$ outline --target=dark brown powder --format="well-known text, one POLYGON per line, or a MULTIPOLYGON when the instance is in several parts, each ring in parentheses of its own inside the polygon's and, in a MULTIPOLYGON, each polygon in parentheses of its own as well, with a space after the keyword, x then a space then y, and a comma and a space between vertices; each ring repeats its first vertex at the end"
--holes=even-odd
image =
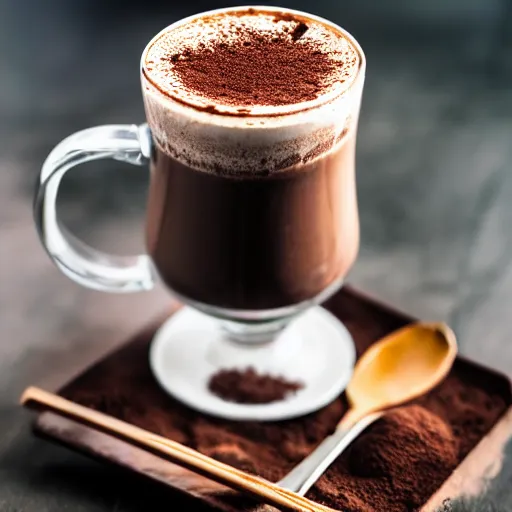
POLYGON ((164 32, 150 46, 144 59, 144 73, 154 85, 165 93, 187 102, 191 98, 200 99, 202 109, 215 109, 218 105, 234 107, 240 115, 246 112, 253 106, 283 106, 314 100, 324 93, 344 90, 349 87, 357 75, 360 58, 352 42, 343 34, 326 24, 303 16, 275 12, 242 10, 202 17, 164 32))
POLYGON ((338 507, 342 505, 346 511, 395 511, 414 510, 423 504, 426 496, 431 495, 450 474, 458 463, 458 444, 450 427, 438 417, 420 406, 414 405, 390 412, 359 437, 350 448, 344 459, 335 462, 311 493, 321 502, 338 507), (367 486, 359 488, 353 483, 366 478, 367 486), (418 477, 421 477, 421 485, 418 485, 418 477), (389 497, 394 496, 391 504, 389 497))
POLYGON ((209 382, 209 388, 212 393, 225 400, 239 403, 252 404, 264 404, 282 400, 290 394, 295 392, 302 388, 302 384, 298 382, 292 382, 280 377, 260 374, 256 372, 254 368, 248 368, 244 370, 222 370, 213 375, 209 382))
MULTIPOLYGON (((345 512, 411 512, 419 509, 504 412, 509 401, 509 392, 494 383, 492 374, 461 362, 456 364, 449 376, 434 390, 414 403, 420 407, 406 407, 389 414, 360 437, 328 470, 307 495, 314 500, 345 512)), ((253 474, 277 481, 313 450, 316 445, 334 430, 347 407, 343 397, 314 413, 294 420, 275 422, 235 422, 216 419, 196 412, 169 397, 156 384, 147 363, 147 352, 152 333, 127 346, 86 373, 63 392, 66 397, 192 447, 203 453, 253 474)))
POLYGON ((305 44, 297 44, 298 35, 304 24, 297 23, 297 33, 290 35, 276 35, 273 40, 258 33, 247 30, 242 38, 230 43, 219 42, 179 55, 173 55, 174 69, 185 87, 216 103, 238 105, 277 105, 294 104, 315 99, 321 93, 324 78, 331 75, 337 63, 328 54, 320 52, 313 45, 305 44))
POLYGON ((437 473, 451 469, 456 465, 458 447, 450 427, 439 418, 422 407, 417 405, 413 405, 391 411, 381 420, 374 425, 352 445, 350 460, 350 469, 354 475, 364 477, 378 477, 388 474, 406 480, 413 471, 415 465, 421 464, 437 473))

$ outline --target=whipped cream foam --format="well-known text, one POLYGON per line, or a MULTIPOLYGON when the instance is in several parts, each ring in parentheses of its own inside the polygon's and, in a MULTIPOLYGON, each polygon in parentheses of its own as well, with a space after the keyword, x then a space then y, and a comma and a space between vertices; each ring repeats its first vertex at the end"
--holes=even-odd
POLYGON ((323 19, 293 10, 266 7, 250 9, 246 7, 221 9, 185 19, 165 29, 148 44, 141 59, 141 78, 146 115, 155 143, 164 153, 196 169, 217 174, 242 176, 247 173, 268 175, 321 157, 354 133, 357 122, 365 71, 364 54, 355 40, 340 28, 323 19), (273 44, 275 51, 268 51, 273 44))

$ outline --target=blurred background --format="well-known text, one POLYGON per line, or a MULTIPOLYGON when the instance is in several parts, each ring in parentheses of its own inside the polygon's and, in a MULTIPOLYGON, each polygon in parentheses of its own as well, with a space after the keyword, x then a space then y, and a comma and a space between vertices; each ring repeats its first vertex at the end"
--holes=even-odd
MULTIPOLYGON (((362 235, 361 252, 349 282, 423 319, 448 321, 458 333, 462 353, 507 372, 512 368, 512 345, 509 326, 512 301, 512 0, 314 0, 272 2, 324 16, 348 29, 360 42, 367 56, 368 68, 358 139, 358 187, 362 235)), ((168 300, 163 290, 137 296, 109 296, 81 288, 56 271, 41 247, 32 224, 31 202, 34 184, 43 159, 57 142, 74 131, 102 123, 139 123, 144 121, 138 74, 139 57, 150 37, 175 20, 203 10, 239 4, 209 0, 168 1, 92 0, 0 0, 0 434, 0 510, 58 510, 65 504, 72 510, 124 510, 137 505, 127 504, 101 482, 102 469, 64 451, 31 440, 26 431, 27 418, 14 403, 24 386, 33 383, 51 388, 122 341, 124 337, 162 309, 168 300), (87 476, 93 491, 84 491, 78 482, 87 476)), ((71 230, 95 246, 120 253, 142 250, 142 228, 148 177, 146 170, 117 163, 85 165, 65 177, 58 210, 71 230)))

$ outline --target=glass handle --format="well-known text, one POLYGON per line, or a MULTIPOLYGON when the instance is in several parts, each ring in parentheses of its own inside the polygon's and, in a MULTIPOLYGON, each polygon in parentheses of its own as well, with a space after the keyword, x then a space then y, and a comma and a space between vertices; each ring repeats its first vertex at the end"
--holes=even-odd
POLYGON ((146 255, 130 256, 115 256, 98 251, 79 240, 60 225, 56 210, 56 201, 60 182, 67 171, 80 164, 90 161, 108 158, 138 165, 148 164, 151 148, 151 135, 147 124, 139 125, 108 125, 91 128, 78 132, 66 138, 55 147, 44 162, 37 185, 34 201, 34 218, 41 241, 52 260, 64 274, 81 285, 98 290, 117 293, 150 290, 154 285, 155 279, 150 258, 146 255))

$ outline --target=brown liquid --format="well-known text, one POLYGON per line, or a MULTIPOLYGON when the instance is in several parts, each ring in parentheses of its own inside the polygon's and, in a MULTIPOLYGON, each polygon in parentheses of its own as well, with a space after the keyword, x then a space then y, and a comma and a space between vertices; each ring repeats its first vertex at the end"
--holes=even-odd
POLYGON ((359 231, 354 172, 355 135, 353 131, 335 150, 312 161, 266 177, 257 177, 253 174, 235 177, 209 173, 191 168, 156 148, 152 159, 147 228, 148 250, 162 279, 170 289, 185 297, 205 304, 234 309, 261 310, 293 305, 315 297, 332 283, 344 277, 356 258, 359 241, 359 231))

